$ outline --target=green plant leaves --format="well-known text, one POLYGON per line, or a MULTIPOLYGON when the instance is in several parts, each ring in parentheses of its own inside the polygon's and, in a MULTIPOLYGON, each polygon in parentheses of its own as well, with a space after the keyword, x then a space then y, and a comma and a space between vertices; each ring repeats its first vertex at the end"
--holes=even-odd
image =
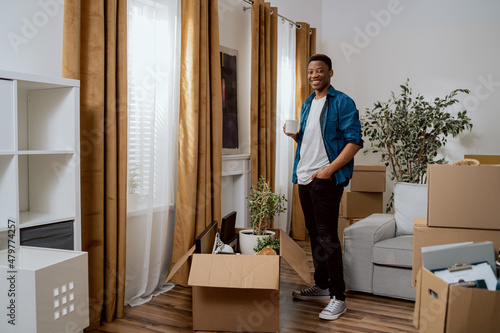
POLYGON ((254 231, 253 234, 258 235, 265 235, 266 230, 269 228, 274 217, 286 211, 284 204, 287 201, 284 195, 275 194, 263 176, 260 176, 256 185, 252 186, 250 190, 250 195, 246 197, 248 204, 251 217, 251 225, 254 231))
MULTIPOLYGON (((438 149, 446 144, 448 136, 454 137, 466 130, 472 130, 472 124, 466 110, 460 110, 455 117, 449 111, 450 107, 459 101, 454 97, 460 93, 467 94, 471 92, 466 89, 456 89, 443 98, 436 97, 430 102, 426 101, 422 95, 413 96, 408 78, 404 84, 400 85, 401 91, 399 96, 391 91, 391 97, 387 102, 379 101, 375 102, 373 109, 366 109, 365 115, 360 118, 363 130, 363 134, 370 142, 370 148, 364 152, 381 153, 381 161, 390 168, 390 179, 398 182, 425 183, 426 179, 427 164, 436 163, 448 163, 444 158, 436 160, 438 149)), ((392 208, 392 195, 387 208, 392 208)))
POLYGON ((272 239, 272 236, 268 236, 261 238, 257 239, 257 245, 252 249, 256 252, 258 252, 264 248, 268 246, 272 248, 278 255, 279 251, 280 241, 279 239, 272 239))

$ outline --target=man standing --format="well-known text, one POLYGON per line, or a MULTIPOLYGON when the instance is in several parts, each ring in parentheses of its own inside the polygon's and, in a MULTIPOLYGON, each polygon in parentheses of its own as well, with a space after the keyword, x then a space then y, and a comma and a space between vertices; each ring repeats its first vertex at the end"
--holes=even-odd
POLYGON ((315 92, 302 104, 299 131, 295 134, 287 134, 297 142, 293 171, 292 182, 298 184, 299 196, 311 245, 315 272, 314 273, 315 284, 305 289, 293 292, 293 297, 304 300, 330 299, 329 303, 319 315, 321 319, 334 320, 347 311, 345 300, 345 285, 343 277, 342 251, 337 230, 340 200, 344 189, 348 184, 353 172, 354 156, 363 146, 359 113, 352 99, 329 84, 333 75, 332 62, 328 55, 316 54, 309 59, 308 72, 308 80, 315 92))

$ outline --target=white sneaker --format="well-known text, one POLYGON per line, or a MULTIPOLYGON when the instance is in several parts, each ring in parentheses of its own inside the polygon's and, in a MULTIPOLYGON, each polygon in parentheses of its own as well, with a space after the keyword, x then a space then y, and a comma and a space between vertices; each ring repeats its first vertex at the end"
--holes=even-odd
POLYGON ((330 299, 329 289, 322 289, 317 286, 314 284, 309 287, 298 291, 293 291, 292 294, 293 297, 302 300, 326 300, 330 299))
POLYGON ((329 303, 319 315, 320 320, 321 319, 328 320, 334 320, 336 319, 347 311, 347 307, 345 301, 336 300, 335 296, 334 298, 331 298, 329 303))

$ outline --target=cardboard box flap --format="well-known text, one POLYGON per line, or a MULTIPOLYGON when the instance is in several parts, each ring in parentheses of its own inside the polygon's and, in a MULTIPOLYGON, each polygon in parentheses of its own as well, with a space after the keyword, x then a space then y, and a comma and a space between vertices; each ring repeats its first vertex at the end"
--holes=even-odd
POLYGON ((432 327, 432 332, 445 332, 445 320, 443 320, 446 316, 446 304, 448 301, 448 283, 438 278, 432 278, 435 274, 424 268, 422 268, 421 281, 421 291, 420 309, 419 313, 420 317, 419 322, 419 327, 420 331, 426 331, 432 327), (430 313, 428 312, 433 309, 439 309, 439 313, 430 313))
POLYGON ((384 172, 386 171, 386 167, 385 164, 355 164, 354 167, 354 171, 363 171, 380 172, 384 172))
POLYGON ((231 288, 262 289, 270 289, 279 290, 279 256, 275 255, 222 255, 200 254, 194 254, 192 257, 192 263, 189 277, 188 284, 192 286, 231 288))
POLYGON ((194 252, 195 250, 195 246, 193 246, 183 255, 171 269, 164 283, 165 284, 167 284, 171 279, 183 265, 194 252))
POLYGON ((280 230, 280 254, 286 261, 299 275, 309 286, 311 283, 311 276, 310 269, 306 255, 300 246, 287 235, 284 231, 280 230))

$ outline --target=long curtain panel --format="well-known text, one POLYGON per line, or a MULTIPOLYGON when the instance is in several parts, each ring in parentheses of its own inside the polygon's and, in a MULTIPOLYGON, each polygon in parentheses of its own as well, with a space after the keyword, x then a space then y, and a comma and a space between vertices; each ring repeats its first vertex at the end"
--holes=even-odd
MULTIPOLYGON (((222 158, 222 103, 219 41, 218 0, 181 0, 181 62, 179 126, 179 151, 176 200, 174 244, 171 266, 172 268, 193 245, 195 237, 200 233, 212 222, 221 218, 221 180, 222 158)), ((189 272, 187 265, 183 265, 170 282, 186 285, 189 272)))
POLYGON ((179 88, 180 0, 157 0, 146 2, 139 0, 128 0, 128 163, 127 250, 125 304, 135 306, 147 302, 154 296, 171 289, 173 285, 164 286, 169 267, 173 244, 177 161, 179 97, 179 88))
MULTIPOLYGON (((316 28, 311 28, 309 24, 304 22, 297 22, 301 27, 300 29, 296 29, 296 86, 295 109, 295 116, 297 120, 300 120, 300 112, 302 104, 312 92, 312 89, 309 84, 308 80, 307 71, 308 61, 311 55, 316 53, 316 28)), ((298 187, 295 183, 293 186, 292 213, 292 235, 294 239, 301 240, 305 240, 307 236, 303 214, 298 194, 298 187)))
POLYGON ((279 17, 278 22, 277 73, 277 93, 276 116, 276 150, 275 193, 284 195, 287 199, 287 211, 275 218, 275 227, 279 228, 288 233, 290 231, 290 227, 292 212, 292 198, 293 188, 291 184, 294 153, 294 141, 283 133, 282 128, 286 120, 291 119, 296 119, 295 114, 295 88, 296 36, 295 25, 279 17))
POLYGON ((125 269, 127 153, 127 120, 126 11, 127 1, 113 0, 105 1, 89 0, 66 0, 64 5, 63 76, 80 80, 81 203, 82 237, 82 250, 88 251, 89 269, 89 285, 90 329, 98 328, 102 320, 111 321, 116 317, 123 318, 124 306, 125 269))
POLYGON ((261 175, 271 184, 275 184, 276 133, 276 97, 277 63, 277 32, 278 12, 277 8, 273 8, 262 0, 255 0, 252 6, 251 15, 251 38, 252 42, 251 51, 252 55, 251 72, 251 104, 250 108, 251 134, 250 140, 251 174, 251 181, 254 185, 261 175))

